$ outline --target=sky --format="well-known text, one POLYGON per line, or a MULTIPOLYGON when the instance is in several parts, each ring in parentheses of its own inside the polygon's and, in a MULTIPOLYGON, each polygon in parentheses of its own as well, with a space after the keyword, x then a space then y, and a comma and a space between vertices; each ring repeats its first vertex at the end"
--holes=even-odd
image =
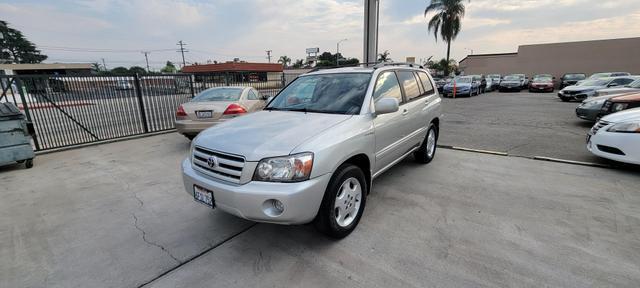
MULTIPOLYGON (((145 66, 143 51, 148 51, 151 69, 159 69, 168 60, 178 63, 182 62, 177 43, 180 39, 187 44, 185 58, 188 63, 231 60, 236 57, 251 62, 267 62, 265 50, 272 50, 272 62, 284 54, 295 60, 305 58, 305 48, 319 47, 321 51, 336 52, 336 43, 342 39, 349 39, 340 46, 343 55, 362 59, 364 10, 362 0, 89 0, 85 1, 73 0, 38 1, 34 0, 0 0, 0 20, 8 21, 11 27, 20 30, 50 58, 45 62, 100 62, 104 59, 108 68, 119 66, 145 66)), ((633 37, 640 37, 640 0, 471 0, 466 3, 466 14, 462 24, 462 31, 452 45, 452 58, 460 60, 469 54, 516 52, 519 45, 530 44, 633 37)), ((429 0, 381 0, 379 46, 380 52, 388 50, 393 61, 403 61, 408 57, 441 59, 446 56, 446 44, 428 33, 424 10, 429 0)))

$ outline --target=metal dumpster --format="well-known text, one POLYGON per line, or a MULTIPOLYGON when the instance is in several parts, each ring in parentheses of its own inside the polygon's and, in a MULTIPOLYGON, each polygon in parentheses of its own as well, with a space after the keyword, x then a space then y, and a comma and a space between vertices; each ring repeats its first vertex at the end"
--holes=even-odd
POLYGON ((0 166, 5 165, 24 162, 27 169, 33 167, 33 160, 35 156, 31 143, 30 124, 25 119, 25 117, 16 106, 10 103, 0 103, 0 166))

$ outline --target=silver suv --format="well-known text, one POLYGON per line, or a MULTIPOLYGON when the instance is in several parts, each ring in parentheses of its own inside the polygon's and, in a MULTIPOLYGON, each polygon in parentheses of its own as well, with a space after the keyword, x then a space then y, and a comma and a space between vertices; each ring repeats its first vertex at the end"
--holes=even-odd
POLYGON ((377 67, 357 67, 326 70, 309 73, 296 79, 271 100, 264 110, 231 120, 204 131, 192 142, 190 156, 182 162, 184 185, 187 193, 198 202, 253 221, 283 224, 300 224, 313 222, 320 231, 337 238, 346 237, 357 225, 365 207, 367 194, 371 191, 372 180, 410 154, 420 163, 428 163, 434 158, 438 136, 441 111, 441 101, 431 77, 424 69, 415 68, 411 65, 387 65, 377 67))

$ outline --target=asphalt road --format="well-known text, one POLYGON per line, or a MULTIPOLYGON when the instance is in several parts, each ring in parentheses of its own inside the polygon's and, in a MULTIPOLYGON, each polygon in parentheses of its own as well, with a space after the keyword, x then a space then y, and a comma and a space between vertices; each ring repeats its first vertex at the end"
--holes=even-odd
POLYGON ((179 163, 186 156, 189 144, 184 137, 174 133, 37 156, 32 170, 14 166, 0 168, 0 287, 140 287, 232 287, 636 287, 640 280, 640 200, 637 172, 572 165, 440 149, 434 161, 425 167, 406 160, 376 180, 360 225, 352 235, 340 241, 331 240, 318 234, 311 226, 282 226, 252 223, 197 204, 183 191, 179 163))
POLYGON ((492 92, 469 98, 444 98, 444 120, 442 126, 440 138, 440 144, 476 149, 504 152, 517 156, 540 156, 595 163, 612 164, 610 162, 592 155, 586 148, 586 134, 593 124, 575 117, 575 108, 580 104, 576 102, 565 103, 559 100, 555 93, 531 93, 523 91, 519 93, 506 93, 492 92))

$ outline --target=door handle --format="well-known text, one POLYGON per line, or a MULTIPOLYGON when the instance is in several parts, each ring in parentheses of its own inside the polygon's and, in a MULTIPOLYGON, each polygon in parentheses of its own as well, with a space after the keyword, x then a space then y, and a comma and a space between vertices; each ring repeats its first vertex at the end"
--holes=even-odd
POLYGON ((408 114, 408 110, 406 109, 404 109, 402 113, 402 115, 407 115, 408 114))

